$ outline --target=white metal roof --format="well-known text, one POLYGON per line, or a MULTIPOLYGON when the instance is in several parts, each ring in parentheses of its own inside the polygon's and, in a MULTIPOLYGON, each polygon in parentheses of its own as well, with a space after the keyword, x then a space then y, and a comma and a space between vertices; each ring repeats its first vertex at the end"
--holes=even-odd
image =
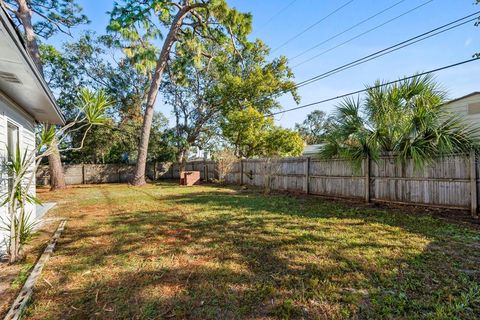
POLYGON ((461 100, 470 98, 476 95, 480 95, 480 92, 476 91, 474 92, 473 92, 464 96, 457 98, 454 99, 447 102, 446 104, 447 104, 459 101, 461 100))

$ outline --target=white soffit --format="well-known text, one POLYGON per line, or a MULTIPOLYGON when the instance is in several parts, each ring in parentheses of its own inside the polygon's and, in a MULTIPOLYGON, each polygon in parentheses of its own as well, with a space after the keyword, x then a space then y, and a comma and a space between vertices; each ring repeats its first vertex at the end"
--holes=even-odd
POLYGON ((0 10, 1 19, 0 30, 0 92, 7 96, 39 122, 45 122, 53 124, 60 124, 65 123, 60 113, 49 90, 43 80, 38 70, 33 70, 35 67, 32 60, 27 54, 16 34, 12 34, 15 30, 6 16, 4 11, 0 10))

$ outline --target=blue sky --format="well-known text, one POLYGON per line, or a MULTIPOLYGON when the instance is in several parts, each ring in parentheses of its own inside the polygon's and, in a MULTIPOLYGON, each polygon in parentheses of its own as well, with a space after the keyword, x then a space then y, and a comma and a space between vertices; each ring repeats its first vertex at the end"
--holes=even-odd
MULTIPOLYGON (((309 58, 389 20, 424 3, 425 5, 398 19, 349 43, 335 49, 307 63, 293 68, 297 82, 304 80, 449 22, 480 10, 480 6, 475 6, 473 0, 402 0, 354 0, 352 2, 293 41, 272 52, 272 56, 284 55, 291 59, 303 51, 339 33, 365 19, 399 2, 396 6, 371 20, 322 45, 301 57, 289 61, 292 67, 309 58)), ((378 79, 387 80, 394 80, 407 75, 436 68, 470 58, 476 52, 480 52, 480 29, 471 23, 396 52, 332 76, 299 89, 303 104, 335 96, 362 88, 378 79)), ((231 0, 227 2, 241 11, 253 13, 253 29, 252 38, 260 38, 273 49, 279 47, 287 40, 349 1, 345 0, 231 0)), ((480 60, 466 65, 440 72, 436 76, 452 98, 480 90, 480 60)), ((90 29, 103 34, 109 18, 106 12, 111 9, 114 1, 104 0, 79 0, 91 22, 89 26, 83 26, 78 29, 90 29)), ((293 127, 296 122, 302 122, 308 112, 318 109, 330 112, 335 108, 335 102, 324 104, 288 113, 277 117, 277 123, 287 127, 293 127)), ((284 109, 297 106, 289 96, 284 96, 280 100, 284 109)), ((172 109, 159 101, 157 109, 170 117, 172 109)), ((54 42, 63 41, 58 37, 54 42)))

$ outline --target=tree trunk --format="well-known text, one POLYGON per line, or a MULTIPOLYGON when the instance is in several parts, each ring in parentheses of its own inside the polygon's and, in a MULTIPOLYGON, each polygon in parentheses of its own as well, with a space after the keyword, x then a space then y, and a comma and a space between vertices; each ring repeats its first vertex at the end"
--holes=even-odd
POLYGON ((17 0, 18 6, 18 10, 16 14, 18 18, 21 22, 24 30, 26 42, 26 46, 29 54, 33 60, 38 69, 43 77, 43 66, 41 62, 40 54, 38 45, 32 23, 32 13, 30 8, 29 8, 26 0, 17 0))
POLYGON ((176 15, 174 19, 164 43, 158 60, 156 66, 151 86, 147 98, 147 103, 145 112, 143 122, 138 149, 138 154, 134 177, 131 182, 131 185, 136 186, 146 185, 145 176, 148 148, 150 133, 154 111, 154 107, 163 75, 169 56, 170 50, 176 40, 176 36, 179 29, 181 28, 183 20, 188 13, 190 11, 196 8, 205 6, 205 4, 193 4, 195 5, 184 6, 176 15))
POLYGON ((56 144, 56 139, 52 143, 53 152, 48 157, 49 162, 50 180, 50 188, 52 191, 60 189, 65 189, 66 187, 65 178, 61 161, 60 154, 58 148, 56 144))
POLYGON ((179 172, 181 172, 185 171, 186 167, 187 157, 187 150, 185 149, 181 151, 178 161, 179 165, 179 172))
MULTIPOLYGON (((18 6, 18 10, 16 14, 18 18, 21 22, 24 30, 26 41, 26 45, 28 52, 35 64, 37 68, 43 76, 43 66, 41 62, 40 53, 35 32, 34 31, 32 23, 32 14, 31 10, 28 6, 26 0, 17 0, 18 6)), ((66 187, 65 180, 60 155, 57 147, 55 147, 52 154, 48 157, 49 163, 51 182, 51 190, 62 189, 66 187)))

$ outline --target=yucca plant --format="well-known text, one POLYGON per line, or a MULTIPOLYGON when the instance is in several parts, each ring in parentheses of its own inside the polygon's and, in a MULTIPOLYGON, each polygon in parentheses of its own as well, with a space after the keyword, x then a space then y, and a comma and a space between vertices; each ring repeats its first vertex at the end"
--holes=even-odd
POLYGON ((446 94, 430 74, 402 81, 395 84, 387 85, 377 82, 368 90, 364 99, 359 99, 348 98, 341 102, 337 107, 333 122, 327 135, 325 144, 320 151, 320 155, 325 158, 337 157, 351 160, 355 165, 360 165, 362 160, 367 157, 376 160, 383 154, 393 154, 399 162, 405 162, 411 158, 417 169, 423 167, 434 159, 454 153, 466 153, 473 149, 477 150, 480 140, 480 132, 478 128, 464 121, 459 116, 447 113, 443 107, 446 98, 446 94))
POLYGON ((112 104, 103 91, 93 92, 87 89, 82 89, 77 104, 79 110, 77 116, 70 122, 61 128, 57 128, 47 125, 41 125, 37 136, 37 147, 33 150, 26 149, 22 155, 20 145, 16 146, 15 154, 8 154, 8 160, 4 164, 9 176, 9 187, 7 193, 2 195, 0 205, 7 206, 9 217, 2 223, 7 224, 10 235, 8 240, 9 248, 10 262, 16 262, 20 256, 22 247, 29 239, 32 233, 34 224, 31 220, 31 213, 27 213, 26 209, 29 204, 33 205, 40 204, 39 200, 29 192, 34 183, 36 171, 42 159, 51 154, 55 148, 67 139, 72 132, 85 128, 80 146, 72 146, 68 148, 59 150, 60 152, 68 150, 73 151, 81 149, 88 131, 95 125, 101 125, 106 121, 105 112, 112 104))
POLYGON ((14 154, 8 149, 7 160, 4 165, 8 175, 8 189, 2 198, 1 206, 7 206, 8 210, 8 218, 3 222, 9 230, 10 234, 8 243, 11 256, 19 257, 22 246, 31 236, 33 229, 30 219, 30 214, 26 213, 27 204, 35 205, 39 203, 38 199, 29 193, 30 184, 26 182, 26 178, 30 173, 29 171, 34 163, 34 153, 30 150, 26 149, 21 155, 20 146, 17 142, 14 154))
MULTIPOLYGON (((9 216, 0 219, 0 230, 8 232, 13 228, 19 232, 19 243, 20 247, 28 243, 32 237, 35 231, 35 227, 38 225, 38 221, 34 220, 32 216, 32 211, 27 212, 19 217, 15 217, 14 221, 12 226, 11 217, 9 216)), ((10 239, 6 246, 10 246, 12 240, 10 239)))

